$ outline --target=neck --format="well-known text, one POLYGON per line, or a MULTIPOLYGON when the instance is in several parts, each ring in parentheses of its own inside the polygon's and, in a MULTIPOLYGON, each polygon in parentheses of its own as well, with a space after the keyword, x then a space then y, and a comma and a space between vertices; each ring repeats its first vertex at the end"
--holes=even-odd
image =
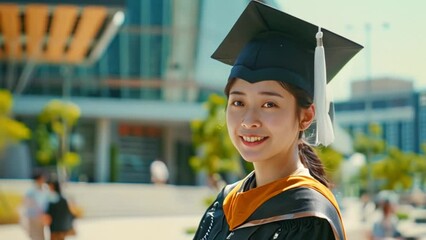
POLYGON ((304 165, 301 163, 296 150, 294 153, 285 158, 281 158, 275 161, 268 161, 254 162, 254 166, 256 177, 256 186, 259 187, 267 184, 282 178, 288 177, 299 170, 304 168, 304 165))

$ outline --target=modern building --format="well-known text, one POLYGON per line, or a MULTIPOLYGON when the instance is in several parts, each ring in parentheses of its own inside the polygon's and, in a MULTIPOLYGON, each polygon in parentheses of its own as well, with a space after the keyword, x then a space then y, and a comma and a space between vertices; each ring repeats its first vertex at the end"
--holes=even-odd
POLYGON ((426 92, 416 92, 413 87, 413 83, 409 80, 388 78, 354 81, 351 86, 351 96, 349 100, 335 103, 335 107, 336 117, 340 125, 350 133, 362 132, 366 133, 369 123, 373 122, 379 124, 382 129, 382 137, 387 143, 389 147, 393 146, 397 147, 403 151, 421 153, 421 144, 426 144, 426 92))
MULTIPOLYGON (((82 157, 81 165, 71 174, 72 180, 107 182, 113 180, 123 182, 150 183, 149 164, 157 158, 165 161, 170 171, 170 182, 174 184, 195 184, 195 177, 186 160, 193 154, 190 126, 192 120, 204 117, 206 113, 202 103, 211 92, 222 92, 228 68, 210 59, 210 55, 221 41, 233 23, 248 1, 204 0, 193 1, 171 0, 68 0, 64 1, 40 0, 0 1, 0 88, 10 89, 14 95, 14 114, 17 119, 24 122, 33 130, 37 127, 37 116, 50 100, 57 98, 77 104, 81 111, 81 117, 73 132, 72 142, 82 157), (111 151, 117 152, 118 169, 111 168, 112 155, 111 151)), ((13 148, 0 163, 0 177, 29 177, 29 172, 23 169, 36 167, 35 154, 37 146, 34 139, 13 148)))
MULTIPOLYGON (((32 130, 36 129, 38 115, 50 100, 59 98, 77 104, 81 110, 81 118, 73 132, 72 143, 81 155, 81 165, 72 172, 72 181, 106 182, 110 181, 144 183, 150 182, 149 164, 157 158, 165 161, 170 171, 170 183, 175 184, 194 184, 196 179, 187 159, 193 154, 190 125, 191 120, 205 117, 204 101, 211 92, 222 93, 229 67, 211 59, 210 56, 231 27, 242 10, 249 1, 207 0, 190 1, 174 0, 111 0, 107 1, 91 0, 66 0, 58 2, 51 0, 26 0, 14 1, 0 0, 0 88, 10 89, 14 94, 14 114, 17 119, 26 123, 32 130), (118 168, 110 167, 114 157, 118 163, 118 168)), ((411 84, 400 80, 382 79, 387 82, 372 81, 371 93, 363 89, 365 83, 354 83, 351 100, 335 104, 338 123, 350 132, 365 130, 368 122, 375 121, 382 123, 384 136, 389 143, 407 151, 419 151, 419 145, 426 140, 426 93, 414 93, 411 84)), ((10 149, 0 162, 0 177, 29 177, 32 168, 36 167, 35 154, 37 146, 34 139, 10 149)), ((346 151, 349 140, 340 142, 340 149, 346 151)), ((264 1, 274 6, 274 0, 264 1)))

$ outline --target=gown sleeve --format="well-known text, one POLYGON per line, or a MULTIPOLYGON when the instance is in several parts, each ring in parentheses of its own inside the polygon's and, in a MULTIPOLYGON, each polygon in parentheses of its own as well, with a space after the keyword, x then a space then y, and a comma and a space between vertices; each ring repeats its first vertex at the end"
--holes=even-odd
POLYGON ((331 240, 335 240, 334 234, 332 229, 328 221, 324 219, 315 217, 307 217, 293 220, 286 222, 281 223, 282 227, 287 230, 287 233, 283 233, 283 238, 276 238, 279 239, 292 239, 296 240, 301 239, 314 239, 331 240))
MULTIPOLYGON (((260 226, 254 231, 251 233, 249 238, 250 240, 261 239, 292 240, 310 240, 308 239, 317 240, 319 239, 324 240, 335 240, 332 228, 331 227, 327 220, 321 218, 313 217, 303 217, 305 218, 294 219, 281 221, 260 226)), ((243 235, 245 235, 248 233, 239 232, 243 235)), ((239 239, 239 237, 235 235, 235 239, 239 239)), ((239 235, 236 231, 235 234, 239 235)))

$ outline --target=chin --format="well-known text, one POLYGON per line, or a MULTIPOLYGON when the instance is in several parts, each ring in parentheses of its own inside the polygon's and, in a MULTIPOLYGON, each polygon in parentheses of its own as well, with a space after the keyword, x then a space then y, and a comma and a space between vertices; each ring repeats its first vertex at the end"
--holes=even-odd
POLYGON ((241 154, 242 158, 247 162, 248 162, 252 163, 261 161, 264 158, 259 155, 255 154, 241 154))

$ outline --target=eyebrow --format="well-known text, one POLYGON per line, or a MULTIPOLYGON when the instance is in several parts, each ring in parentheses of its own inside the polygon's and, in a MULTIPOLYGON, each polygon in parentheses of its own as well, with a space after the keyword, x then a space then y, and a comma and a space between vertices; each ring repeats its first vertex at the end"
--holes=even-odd
MULTIPOLYGON (((272 96, 283 98, 285 98, 282 95, 276 92, 267 91, 263 91, 258 93, 261 95, 272 96)), ((228 94, 231 95, 247 95, 243 92, 239 91, 232 91, 228 94)))

